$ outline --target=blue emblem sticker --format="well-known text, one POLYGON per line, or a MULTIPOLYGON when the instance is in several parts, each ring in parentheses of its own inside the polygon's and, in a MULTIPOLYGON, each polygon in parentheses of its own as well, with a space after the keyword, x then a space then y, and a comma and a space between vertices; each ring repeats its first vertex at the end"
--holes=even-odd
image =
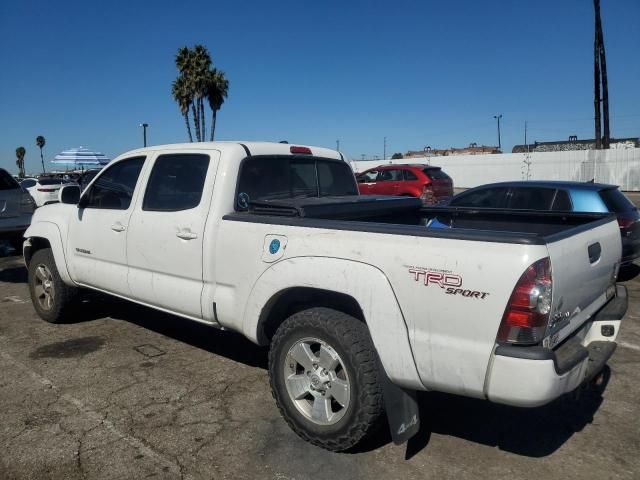
POLYGON ((273 239, 270 244, 269 247, 269 251, 272 255, 277 253, 279 251, 280 247, 280 240, 276 239, 273 239))

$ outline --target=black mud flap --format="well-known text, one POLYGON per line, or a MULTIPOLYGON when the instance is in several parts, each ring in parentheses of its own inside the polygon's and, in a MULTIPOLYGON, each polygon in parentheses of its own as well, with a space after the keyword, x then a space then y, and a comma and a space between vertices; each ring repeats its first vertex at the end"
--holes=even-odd
POLYGON ((393 442, 398 445, 406 442, 418 432, 420 428, 420 418, 416 392, 412 390, 406 390, 392 383, 385 372, 383 367, 380 367, 381 373, 384 399, 386 412, 393 442))

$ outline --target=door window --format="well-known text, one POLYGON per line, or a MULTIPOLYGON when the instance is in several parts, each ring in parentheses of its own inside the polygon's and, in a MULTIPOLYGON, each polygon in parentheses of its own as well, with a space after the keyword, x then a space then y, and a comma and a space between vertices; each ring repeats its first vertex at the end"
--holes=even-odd
POLYGON ((200 154, 168 154, 159 156, 156 160, 148 182, 142 208, 146 211, 178 211, 196 208, 200 203, 210 159, 208 155, 200 154))
POLYGON ((20 186, 25 189, 30 188, 36 185, 36 181, 31 179, 29 179, 21 182, 20 186))
POLYGON ((510 193, 509 196, 508 208, 517 209, 542 210, 550 210, 552 201, 554 200, 555 189, 535 187, 526 187, 522 188, 513 188, 510 193))
POLYGON ((504 200, 507 188, 501 187, 496 188, 490 188, 482 189, 463 194, 455 198, 451 202, 451 206, 472 207, 495 208, 501 208, 504 204, 504 200))
POLYGON ((84 206, 88 208, 104 209, 125 210, 129 208, 138 178, 146 157, 135 157, 120 161, 111 166, 106 168, 93 184, 87 195, 87 200, 84 206))

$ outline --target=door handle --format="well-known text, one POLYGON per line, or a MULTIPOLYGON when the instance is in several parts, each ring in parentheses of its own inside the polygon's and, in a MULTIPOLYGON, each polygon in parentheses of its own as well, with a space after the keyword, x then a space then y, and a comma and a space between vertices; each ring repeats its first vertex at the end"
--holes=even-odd
POLYGON ((195 233, 188 230, 181 230, 176 233, 176 237, 186 240, 190 240, 195 239, 199 236, 195 233))
POLYGON ((126 229, 123 225, 118 222, 118 223, 113 224, 111 227, 112 230, 116 232, 121 232, 125 230, 126 229))
POLYGON ((591 264, 595 263, 596 262, 600 259, 602 250, 601 246, 602 245, 598 242, 595 243, 588 246, 588 250, 589 260, 591 264))

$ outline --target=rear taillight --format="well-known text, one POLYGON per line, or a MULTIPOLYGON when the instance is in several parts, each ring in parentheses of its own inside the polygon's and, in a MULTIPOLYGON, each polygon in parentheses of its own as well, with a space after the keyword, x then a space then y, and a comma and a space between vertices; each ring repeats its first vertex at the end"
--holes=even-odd
POLYGON ((634 218, 624 217, 618 217, 617 219, 620 229, 624 229, 628 228, 632 226, 636 220, 634 218))
POLYGON ((312 154, 312 152, 310 148, 301 146, 291 146, 290 149, 290 153, 295 154, 312 154))
POLYGON ((552 278, 550 261, 548 257, 536 262, 527 268, 517 283, 511 295, 501 323, 497 338, 497 342, 516 344, 537 344, 542 340, 547 326, 552 304, 552 278))
POLYGON ((428 205, 432 205, 436 203, 436 198, 432 188, 431 185, 426 185, 423 187, 423 191, 421 195, 420 196, 420 200, 421 198, 423 204, 428 205))
POLYGON ((38 188, 37 191, 42 192, 51 193, 56 191, 56 189, 44 188, 38 188))
POLYGON ((25 192, 23 192, 21 196, 20 203, 20 208, 23 213, 32 213, 35 207, 35 203, 29 193, 25 192))

